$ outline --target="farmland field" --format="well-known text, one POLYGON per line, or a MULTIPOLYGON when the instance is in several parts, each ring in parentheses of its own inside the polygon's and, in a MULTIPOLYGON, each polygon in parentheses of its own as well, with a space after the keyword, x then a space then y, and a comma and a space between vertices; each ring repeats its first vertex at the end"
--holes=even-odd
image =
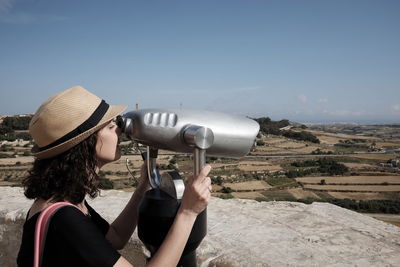
POLYGON ((335 176, 331 177, 325 176, 316 177, 312 177, 296 178, 296 181, 306 184, 319 184, 324 179, 326 184, 357 184, 361 185, 374 184, 380 184, 384 183, 400 185, 400 175, 396 176, 335 176))
POLYGON ((301 199, 312 198, 318 199, 320 198, 318 195, 311 191, 303 190, 303 188, 292 188, 287 190, 287 192, 288 192, 292 195, 297 199, 301 199))
POLYGON ((271 165, 270 163, 261 161, 240 161, 240 163, 238 166, 239 169, 245 171, 278 171, 282 170, 281 166, 277 165, 271 165))
POLYGON ((366 168, 376 168, 376 165, 373 165, 365 163, 344 163, 344 165, 350 168, 355 168, 359 169, 366 168))
POLYGON ((361 176, 390 176, 394 174, 392 173, 390 173, 382 171, 368 171, 360 170, 356 173, 359 174, 361 176))
POLYGON ((326 136, 340 139, 344 140, 348 139, 352 139, 356 138, 357 139, 368 140, 372 139, 374 140, 378 140, 377 138, 373 138, 364 136, 357 136, 346 134, 337 133, 333 133, 322 131, 314 130, 310 130, 308 131, 318 136, 326 136))
POLYGON ((32 156, 26 156, 22 157, 21 155, 21 157, 13 158, 0 158, 0 165, 13 165, 17 163, 17 162, 24 163, 33 163, 34 159, 32 156))
POLYGON ((315 190, 326 191, 337 191, 368 192, 400 192, 400 185, 383 186, 379 185, 350 185, 352 186, 344 185, 311 185, 307 184, 302 187, 305 189, 315 190))
MULTIPOLYGON (((365 159, 381 161, 385 161, 389 160, 393 158, 393 155, 389 154, 367 154, 363 155, 358 155, 354 157, 361 159, 365 159)), ((400 144, 399 145, 400 147, 400 144)))
POLYGON ((222 184, 226 187, 229 187, 234 190, 241 191, 263 190, 265 190, 271 188, 271 186, 267 183, 263 181, 248 181, 250 182, 231 183, 226 183, 222 184))
POLYGON ((254 153, 255 154, 264 155, 285 154, 293 154, 291 155, 300 154, 306 154, 310 153, 316 149, 318 148, 318 146, 308 145, 310 146, 290 147, 285 147, 281 145, 282 146, 275 146, 261 147, 257 147, 254 153))
POLYGON ((379 146, 391 147, 395 147, 399 145, 399 140, 396 140, 396 142, 377 142, 376 145, 379 146))
MULTIPOLYGON (((143 163, 143 161, 140 155, 130 155, 128 156, 123 156, 118 160, 114 162, 110 163, 106 165, 101 169, 104 171, 110 171, 114 172, 121 171, 125 172, 127 171, 126 164, 126 159, 128 159, 131 164, 129 168, 138 170, 143 163)), ((160 164, 164 164, 168 162, 169 156, 160 156, 158 160, 159 165, 160 164)))
POLYGON ((328 194, 333 198, 340 199, 344 199, 363 200, 384 200, 391 199, 389 198, 391 197, 384 193, 378 192, 371 193, 369 192, 328 192, 328 194))

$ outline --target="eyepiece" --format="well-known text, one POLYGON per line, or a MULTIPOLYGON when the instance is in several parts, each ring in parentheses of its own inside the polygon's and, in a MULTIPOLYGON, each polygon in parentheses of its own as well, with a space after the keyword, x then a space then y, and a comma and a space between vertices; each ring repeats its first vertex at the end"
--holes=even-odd
POLYGON ((125 122, 124 124, 124 120, 122 116, 120 115, 119 114, 116 118, 116 122, 117 126, 123 130, 124 126, 125 122))
POLYGON ((116 117, 116 123, 119 128, 120 128, 122 133, 125 134, 128 138, 132 139, 133 131, 133 120, 130 118, 123 116, 120 115, 116 117))

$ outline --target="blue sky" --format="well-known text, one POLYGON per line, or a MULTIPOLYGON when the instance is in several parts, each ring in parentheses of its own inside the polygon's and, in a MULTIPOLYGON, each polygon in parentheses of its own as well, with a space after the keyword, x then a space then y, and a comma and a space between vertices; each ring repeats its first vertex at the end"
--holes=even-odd
POLYGON ((51 95, 75 85, 81 85, 112 104, 126 104, 132 110, 138 102, 141 108, 157 107, 164 108, 191 108, 221 111, 255 117, 268 116, 276 120, 283 118, 300 122, 370 122, 400 123, 400 1, 380 0, 321 0, 315 1, 287 0, 144 0, 140 1, 64 0, 0 0, 0 114, 32 113, 51 95))

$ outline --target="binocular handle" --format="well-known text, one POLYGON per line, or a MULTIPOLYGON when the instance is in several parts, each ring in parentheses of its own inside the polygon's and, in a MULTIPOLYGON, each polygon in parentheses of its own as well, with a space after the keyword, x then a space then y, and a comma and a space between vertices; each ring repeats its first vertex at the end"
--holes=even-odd
POLYGON ((157 188, 160 186, 161 182, 161 176, 157 167, 156 160, 158 156, 158 149, 157 149, 147 146, 147 152, 141 153, 142 157, 144 161, 147 159, 147 169, 149 181, 152 188, 157 188))

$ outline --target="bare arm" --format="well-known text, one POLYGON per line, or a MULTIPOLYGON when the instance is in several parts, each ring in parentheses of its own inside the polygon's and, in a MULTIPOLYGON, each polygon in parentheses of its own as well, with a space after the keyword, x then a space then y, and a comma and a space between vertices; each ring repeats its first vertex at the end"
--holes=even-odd
POLYGON ((206 165, 202 170, 199 175, 191 178, 187 183, 181 205, 177 213, 175 220, 162 244, 147 266, 176 266, 180 258, 190 234, 194 223, 198 214, 203 211, 206 207, 210 198, 210 192, 209 188, 211 184, 211 180, 207 176, 212 166, 206 165))
POLYGON ((128 262, 122 255, 118 260, 113 266, 114 267, 132 267, 133 265, 128 262))
POLYGON ((148 182, 146 168, 144 163, 141 169, 141 177, 137 188, 133 194, 131 198, 123 210, 113 222, 110 227, 106 235, 106 239, 111 243, 114 248, 118 250, 123 248, 129 240, 133 233, 137 225, 138 217, 138 208, 141 201, 145 193, 150 187, 148 182))
MULTIPOLYGON (((151 267, 156 266, 164 267, 173 266, 175 267, 179 261, 198 214, 202 212, 206 207, 210 198, 210 193, 211 179, 207 176, 211 169, 211 166, 207 165, 201 170, 199 175, 188 180, 180 207, 178 211, 175 219, 165 239, 155 255, 153 256, 151 261, 146 265, 151 267)), ((112 225, 120 226, 126 226, 122 229, 130 229, 129 234, 126 239, 127 242, 136 226, 138 213, 137 209, 140 202, 140 200, 136 203, 136 198, 134 194, 124 210, 117 218, 112 225), (128 215, 132 215, 135 219, 135 221, 126 221, 128 215), (135 208, 135 212, 125 211, 130 207, 135 208), (134 225, 129 227, 124 223, 134 225)), ((117 267, 122 267, 133 266, 121 256, 120 258, 114 266, 117 267)), ((112 233, 107 233, 107 237, 109 235, 121 234, 123 232, 118 228, 118 232, 112 233)))
MULTIPOLYGON (((188 238, 192 229, 192 227, 196 219, 196 215, 179 210, 173 224, 170 229, 170 230, 163 243, 155 255, 152 259, 146 266, 158 266, 163 267, 172 266, 176 266, 180 258, 188 238)), ((128 267, 132 266, 122 255, 113 267, 128 267)))

